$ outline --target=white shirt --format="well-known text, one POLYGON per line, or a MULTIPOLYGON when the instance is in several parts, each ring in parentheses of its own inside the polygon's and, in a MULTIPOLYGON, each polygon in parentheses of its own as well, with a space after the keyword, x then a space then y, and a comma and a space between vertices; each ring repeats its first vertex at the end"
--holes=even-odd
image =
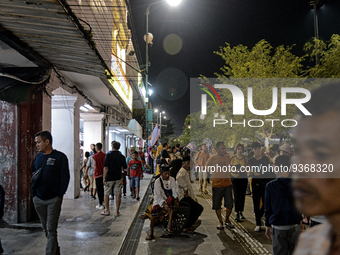
MULTIPOLYGON (((153 206, 158 205, 162 206, 165 201, 167 198, 163 189, 162 190, 160 179, 163 177, 159 177, 155 182, 154 189, 154 197, 153 206)), ((174 178, 170 176, 169 179, 170 180, 164 180, 162 179, 164 186, 164 188, 169 190, 170 188, 172 191, 172 195, 175 199, 178 198, 178 189, 177 184, 174 178)))
POLYGON ((188 190, 188 196, 192 198, 194 200, 195 198, 194 191, 191 184, 189 174, 187 170, 182 167, 177 174, 176 179, 176 180, 178 187, 178 196, 180 201, 183 197, 184 199, 184 191, 188 190))

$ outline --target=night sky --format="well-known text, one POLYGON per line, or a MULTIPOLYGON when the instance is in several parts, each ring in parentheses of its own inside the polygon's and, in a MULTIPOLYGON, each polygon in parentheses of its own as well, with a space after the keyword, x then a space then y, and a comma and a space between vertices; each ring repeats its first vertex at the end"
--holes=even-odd
MULTIPOLYGON (((222 59, 213 53, 227 42, 234 46, 241 44, 251 47, 262 39, 267 40, 272 46, 296 44, 292 52, 298 55, 303 55, 302 46, 314 36, 314 29, 313 12, 307 0, 218 0, 183 0, 178 7, 170 7, 166 2, 153 5, 150 9, 149 24, 149 30, 154 36, 153 45, 149 49, 149 57, 151 65, 149 69, 149 81, 152 85, 153 94, 150 100, 155 108, 162 108, 166 113, 167 118, 172 120, 176 127, 176 136, 181 133, 185 118, 190 112, 190 93, 189 88, 190 78, 198 78, 201 74, 207 77, 214 77, 214 73, 219 71, 223 64, 222 59)), ((329 41, 331 34, 340 34, 340 0, 325 0, 322 7, 318 9, 319 31, 319 38, 329 41)), ((145 19, 145 11, 149 4, 158 0, 130 0, 132 11, 132 17, 136 29, 140 50, 145 63, 145 43, 143 39, 146 30, 145 19)))

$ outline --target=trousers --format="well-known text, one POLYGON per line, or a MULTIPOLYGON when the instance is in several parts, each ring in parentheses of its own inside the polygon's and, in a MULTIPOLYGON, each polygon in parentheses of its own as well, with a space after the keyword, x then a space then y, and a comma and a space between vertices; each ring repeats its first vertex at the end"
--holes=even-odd
POLYGON ((104 199, 104 192, 103 177, 99 177, 95 179, 97 191, 98 192, 98 196, 99 204, 102 205, 103 205, 104 199))
POLYGON ((57 197, 47 200, 42 200, 36 196, 33 199, 34 206, 37 213, 39 217, 44 232, 47 238, 46 251, 46 255, 59 255, 59 250, 57 236, 57 232, 58 222, 61 210, 62 201, 57 197))
POLYGON ((233 190, 234 194, 235 212, 242 212, 244 211, 244 207, 246 191, 248 182, 248 179, 246 178, 232 178, 233 190))
POLYGON ((272 229, 272 236, 273 254, 276 255, 292 255, 296 244, 297 244, 298 239, 300 232, 300 226, 296 226, 288 230, 280 230, 273 228, 272 229))
POLYGON ((190 206, 190 213, 189 218, 187 222, 186 227, 187 228, 191 227, 197 220, 203 211, 203 206, 198 203, 191 198, 189 197, 185 198, 185 197, 180 201, 183 202, 188 203, 190 206))

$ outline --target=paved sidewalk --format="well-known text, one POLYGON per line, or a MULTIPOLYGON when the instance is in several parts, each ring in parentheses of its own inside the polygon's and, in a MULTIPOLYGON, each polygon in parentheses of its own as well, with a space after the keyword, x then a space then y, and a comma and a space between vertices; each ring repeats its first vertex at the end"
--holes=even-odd
MULTIPOLYGON (((209 194, 203 194, 198 191, 198 183, 194 182, 194 188, 197 199, 205 209, 196 224, 197 228, 195 234, 184 234, 178 237, 161 238, 164 232, 162 226, 155 227, 155 240, 146 242, 145 238, 151 221, 138 219, 141 224, 142 234, 131 227, 133 234, 130 240, 135 242, 138 247, 136 253, 130 246, 123 254, 153 255, 160 254, 195 254, 199 255, 216 254, 240 255, 247 254, 271 254, 272 250, 271 241, 266 238, 263 231, 259 233, 254 231, 255 221, 252 211, 252 200, 251 196, 246 196, 246 204, 244 214, 246 218, 242 223, 235 223, 233 211, 231 219, 236 228, 232 229, 216 230, 218 222, 215 213, 211 208, 211 185, 208 186, 209 194)), ((58 230, 59 241, 62 255, 88 255, 118 254, 134 218, 139 208, 151 179, 151 175, 146 175, 141 184, 141 199, 139 203, 129 195, 122 198, 121 217, 99 215, 101 211, 95 208, 99 200, 91 200, 89 194, 82 192, 80 198, 72 200, 64 200, 58 230)), ((5 252, 4 254, 20 254, 39 255, 44 254, 46 242, 40 223, 32 223, 0 226, 0 235, 5 252)), ((114 202, 111 200, 110 209, 113 214, 115 207, 114 202)))
MULTIPOLYGON (((117 217, 113 216, 115 208, 115 202, 110 199, 110 204, 111 216, 105 216, 100 215, 101 210, 94 208, 98 203, 98 199, 92 201, 88 192, 81 192, 81 196, 77 199, 63 201, 62 210, 59 222, 58 233, 59 244, 61 247, 61 254, 72 255, 80 254, 84 255, 88 254, 92 255, 101 254, 99 255, 117 254, 124 240, 132 221, 136 214, 150 182, 152 176, 145 174, 145 178, 141 182, 140 200, 139 202, 131 198, 129 190, 129 185, 127 185, 128 192, 126 197, 122 196, 122 201, 120 210, 121 216, 117 217)), ((42 230, 41 223, 31 223, 8 225, 2 223, 0 227, 0 236, 5 253, 3 254, 22 254, 37 255, 45 254, 46 239, 42 230)))
MULTIPOLYGON (((234 229, 223 228, 225 230, 217 230, 218 221, 215 213, 212 209, 211 190, 211 185, 208 186, 209 194, 203 194, 198 191, 199 188, 197 180, 194 184, 194 189, 199 203, 204 207, 204 211, 195 225, 197 228, 194 234, 183 234, 181 236, 162 238, 161 235, 167 236, 162 226, 155 227, 155 240, 150 241, 146 241, 145 238, 149 230, 150 220, 145 220, 142 234, 140 238, 137 255, 156 254, 170 254, 174 255, 187 254, 203 255, 212 254, 216 255, 225 254, 232 255, 255 254, 272 254, 272 248, 271 241, 265 237, 264 227, 261 228, 264 230, 258 233, 254 231, 255 225, 255 218, 252 212, 253 205, 251 196, 246 196, 246 199, 244 215, 246 219, 241 223, 237 223, 234 219, 235 215, 234 210, 230 218, 231 222, 235 225, 234 229)), ((221 215, 226 215, 223 211, 221 215)))

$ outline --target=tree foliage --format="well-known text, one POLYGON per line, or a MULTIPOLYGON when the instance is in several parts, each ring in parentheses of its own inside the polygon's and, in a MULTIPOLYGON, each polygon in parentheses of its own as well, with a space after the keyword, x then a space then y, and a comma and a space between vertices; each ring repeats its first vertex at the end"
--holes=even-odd
POLYGON ((340 35, 334 34, 330 39, 330 41, 326 42, 318 39, 314 39, 313 43, 309 42, 304 45, 304 50, 310 51, 309 57, 310 55, 311 60, 314 60, 317 54, 319 57, 319 64, 316 65, 308 69, 307 72, 308 77, 315 78, 340 78, 340 35))
MULTIPOLYGON (((285 80, 291 77, 289 87, 297 87, 308 78, 333 78, 340 77, 340 35, 333 35, 328 43, 321 40, 314 39, 314 43, 308 43, 304 46, 304 50, 309 52, 302 56, 297 56, 292 53, 293 46, 287 46, 281 45, 275 48, 270 45, 267 41, 261 40, 251 48, 243 45, 239 45, 232 47, 227 43, 214 53, 220 56, 225 61, 224 65, 220 68, 220 72, 215 73, 219 83, 237 85, 242 91, 246 99, 248 86, 253 88, 253 105, 255 109, 261 110, 265 110, 270 108, 272 104, 272 87, 278 87, 278 102, 281 101, 280 87, 286 87, 285 80), (302 65, 308 57, 314 61, 316 55, 318 55, 320 60, 319 64, 312 67, 306 68, 302 65), (271 84, 270 79, 259 79, 253 80, 250 78, 275 78, 275 84, 271 84), (246 78, 249 78, 248 83, 246 78)), ((207 114, 203 121, 200 117, 200 112, 194 113, 187 117, 183 132, 181 136, 187 141, 190 136, 190 141, 200 145, 206 137, 212 139, 214 143, 219 140, 225 141, 228 146, 232 147, 243 138, 255 139, 255 135, 268 138, 273 134, 279 134, 289 129, 277 124, 271 128, 271 122, 265 122, 266 124, 261 128, 242 127, 228 128, 227 125, 221 125, 214 127, 211 124, 214 118, 214 113, 221 117, 223 114, 225 119, 233 119, 233 121, 240 122, 244 119, 282 119, 280 106, 272 115, 260 116, 252 114, 246 106, 244 116, 232 116, 233 102, 232 95, 229 90, 222 90, 218 91, 224 106, 216 104, 208 99, 207 110, 207 114), (187 129, 190 124, 191 129, 187 129)), ((285 119, 293 119, 295 115, 295 109, 289 105, 285 119)), ((296 94, 289 94, 290 98, 299 97, 302 95, 296 94)), ((201 76, 202 82, 210 82, 203 76, 201 76)), ((311 83, 311 87, 316 86, 311 83)))

